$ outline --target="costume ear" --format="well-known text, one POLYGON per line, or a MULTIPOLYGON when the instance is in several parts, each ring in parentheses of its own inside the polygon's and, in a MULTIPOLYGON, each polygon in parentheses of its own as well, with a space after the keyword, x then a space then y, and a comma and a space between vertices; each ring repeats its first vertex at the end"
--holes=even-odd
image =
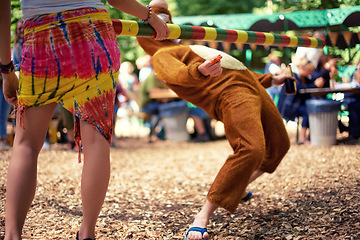
POLYGON ((166 1, 167 0, 152 0, 149 4, 149 6, 154 7, 152 8, 156 7, 161 8, 168 9, 168 5, 166 1))
POLYGON ((168 15, 171 23, 172 23, 172 16, 169 10, 166 8, 159 7, 150 5, 152 8, 153 12, 159 15, 160 14, 164 14, 168 15))
POLYGON ((169 19, 168 23, 172 23, 172 16, 169 10, 168 9, 168 5, 166 1, 167 0, 152 0, 149 4, 149 6, 151 6, 154 12, 155 13, 159 15, 160 14, 164 14, 168 15, 169 19))
POLYGON ((164 13, 160 13, 158 14, 157 14, 159 18, 163 20, 163 21, 167 23, 171 23, 170 16, 164 13))
POLYGON ((189 45, 189 46, 192 50, 194 52, 205 60, 210 59, 220 54, 222 57, 221 62, 221 66, 224 68, 230 69, 241 70, 247 69, 243 64, 242 62, 241 62, 237 59, 224 52, 211 48, 201 45, 189 45))

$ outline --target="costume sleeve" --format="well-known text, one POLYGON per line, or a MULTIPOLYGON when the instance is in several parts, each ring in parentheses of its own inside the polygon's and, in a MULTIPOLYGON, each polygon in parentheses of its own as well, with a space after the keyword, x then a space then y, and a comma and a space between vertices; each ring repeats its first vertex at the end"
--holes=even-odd
POLYGON ((264 88, 268 88, 272 86, 272 83, 271 83, 273 76, 271 73, 263 74, 258 73, 256 72, 252 72, 254 75, 259 81, 264 88))
POLYGON ((148 55, 152 56, 160 49, 166 47, 177 46, 178 44, 171 40, 166 40, 160 41, 152 39, 154 38, 144 37, 138 37, 136 38, 139 44, 144 50, 148 55))
POLYGON ((196 58, 196 54, 192 52, 190 48, 186 46, 179 46, 175 47, 165 48, 158 51, 153 57, 153 66, 156 73, 159 79, 165 81, 166 83, 178 85, 183 86, 195 86, 198 82, 209 78, 201 74, 198 70, 198 66, 203 63, 204 60, 198 57, 197 56, 198 61, 193 59, 196 58))

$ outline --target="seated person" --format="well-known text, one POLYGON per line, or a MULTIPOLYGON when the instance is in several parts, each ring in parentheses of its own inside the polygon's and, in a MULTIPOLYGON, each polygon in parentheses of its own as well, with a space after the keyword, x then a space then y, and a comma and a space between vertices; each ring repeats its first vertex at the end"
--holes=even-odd
MULTIPOLYGON (((151 72, 146 79, 142 82, 141 82, 139 90, 140 106, 141 112, 145 113, 145 121, 149 123, 150 123, 150 138, 153 133, 154 129, 158 124, 160 120, 158 116, 159 114, 159 108, 161 104, 163 104, 162 100, 160 100, 154 99, 150 97, 150 92, 155 89, 155 90, 160 89, 167 89, 155 75, 153 71, 151 71, 151 72)), ((159 131, 157 135, 160 139, 164 139, 164 135, 163 128, 162 126, 160 131, 159 131)))
POLYGON ((9 116, 11 109, 11 105, 6 102, 3 92, 2 81, 3 81, 2 76, 2 74, 0 74, 0 151, 5 150, 11 150, 11 148, 7 143, 6 139, 7 135, 7 125, 9 116))
MULTIPOLYGON (((160 119, 158 118, 159 112, 159 107, 163 104, 165 104, 172 100, 167 98, 159 99, 161 100, 151 98, 150 95, 151 91, 158 91, 162 89, 164 90, 168 90, 155 75, 156 74, 152 71, 148 77, 141 83, 140 88, 140 106, 142 112, 148 115, 146 120, 150 121, 150 126, 156 126, 160 119)), ((201 108, 195 107, 190 107, 189 110, 189 116, 194 120, 194 124, 195 130, 197 134, 195 140, 195 141, 200 142, 205 142, 210 140, 210 137, 208 133, 204 124, 204 120, 208 119, 209 117, 201 108)), ((159 138, 163 138, 162 132, 159 138)))
POLYGON ((336 64, 338 60, 337 58, 333 58, 329 55, 322 54, 320 57, 319 62, 314 71, 311 77, 311 79, 315 80, 319 78, 321 78, 324 80, 324 84, 323 87, 325 88, 329 88, 330 86, 330 79, 331 75, 336 74, 337 69, 336 68, 336 64))
MULTIPOLYGON (((318 65, 321 55, 323 55, 323 50, 320 48, 299 47, 298 47, 296 50, 295 54, 295 58, 299 59, 304 58, 313 63, 315 67, 318 65)), ((323 30, 316 30, 312 35, 312 37, 317 38, 319 38, 325 40, 326 36, 323 30)))
POLYGON ((193 119, 194 123, 195 131, 194 133, 195 137, 193 140, 196 142, 206 142, 210 140, 211 140, 211 128, 210 123, 211 117, 202 109, 190 103, 189 105, 188 103, 189 109, 189 116, 193 119))
POLYGON ((141 111, 147 114, 152 115, 158 115, 159 113, 159 105, 163 103, 163 101, 162 100, 152 99, 150 95, 151 90, 158 89, 167 89, 155 75, 153 71, 149 74, 149 75, 140 85, 140 105, 141 111))
MULTIPOLYGON (((360 94, 346 93, 344 97, 343 104, 345 108, 349 113, 349 127, 348 125, 349 138, 352 139, 358 140, 360 137, 360 94)), ((337 84, 336 86, 337 88, 346 87, 360 87, 360 60, 357 65, 357 67, 354 73, 352 74, 350 83, 337 84)))
POLYGON ((113 119, 113 125, 114 125, 112 133, 111 147, 116 147, 115 141, 116 143, 115 127, 117 123, 118 116, 118 112, 120 108, 125 107, 127 106, 123 106, 131 101, 131 99, 128 95, 128 93, 122 86, 120 81, 119 80, 116 87, 115 98, 114 110, 113 119))
MULTIPOLYGON (((280 57, 274 53, 270 53, 268 56, 269 62, 265 64, 264 73, 270 73, 274 75, 277 75, 282 73, 281 64, 280 66, 281 60, 280 62, 280 57)), ((274 101, 275 97, 275 96, 279 94, 279 88, 276 86, 272 86, 266 89, 270 96, 274 101)))
POLYGON ((139 70, 138 79, 140 83, 144 81, 149 75, 152 71, 152 63, 151 65, 152 57, 149 55, 145 55, 141 57, 139 57, 136 61, 136 66, 139 70))
POLYGON ((132 63, 127 61, 121 63, 118 79, 122 86, 126 91, 135 92, 138 90, 139 85, 139 81, 137 76, 134 72, 134 67, 132 63))
MULTIPOLYGON (((309 143, 309 137, 308 133, 309 125, 309 120, 307 111, 305 103, 306 100, 311 98, 311 94, 300 94, 298 90, 295 95, 285 95, 285 87, 282 87, 280 92, 278 105, 278 109, 282 117, 286 120, 290 120, 294 121, 296 117, 302 116, 302 126, 299 137, 298 144, 309 143)), ((298 59, 295 58, 295 63, 297 71, 298 72, 294 72, 294 76, 296 79, 296 86, 297 90, 302 89, 308 88, 323 87, 324 79, 320 78, 313 81, 308 77, 312 75, 315 68, 313 63, 304 58, 298 59)))

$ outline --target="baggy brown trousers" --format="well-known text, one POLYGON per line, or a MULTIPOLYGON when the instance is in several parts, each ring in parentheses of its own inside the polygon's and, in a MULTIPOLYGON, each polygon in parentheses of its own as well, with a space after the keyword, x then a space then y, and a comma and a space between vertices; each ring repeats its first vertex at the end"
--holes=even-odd
POLYGON ((224 124, 226 136, 234 152, 233 154, 229 156, 217 175, 208 193, 207 197, 209 201, 226 209, 233 214, 242 198, 252 174, 255 170, 260 170, 269 173, 273 173, 287 152, 290 146, 288 135, 280 115, 272 100, 264 88, 259 87, 256 95, 250 91, 246 84, 225 89, 220 98, 221 100, 217 106, 218 117, 224 124))
POLYGON ((159 49, 153 57, 153 65, 158 78, 162 80, 165 85, 177 93, 181 98, 198 106, 204 110, 211 116, 224 123, 225 133, 234 153, 228 157, 215 179, 207 195, 209 201, 233 213, 239 204, 249 182, 251 176, 255 170, 261 170, 265 172, 273 173, 287 152, 290 146, 289 138, 282 119, 273 101, 264 88, 271 86, 272 74, 259 74, 252 72, 247 69, 239 70, 223 68, 223 73, 216 77, 204 77, 198 70, 198 66, 206 60, 198 55, 188 46, 176 46, 159 49))

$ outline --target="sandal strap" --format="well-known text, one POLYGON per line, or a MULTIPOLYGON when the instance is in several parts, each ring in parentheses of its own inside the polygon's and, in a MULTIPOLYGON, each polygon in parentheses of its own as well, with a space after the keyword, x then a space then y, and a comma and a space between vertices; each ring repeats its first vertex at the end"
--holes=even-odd
POLYGON ((206 234, 207 230, 206 228, 194 227, 192 227, 187 231, 185 236, 187 237, 188 233, 191 231, 200 232, 202 235, 203 236, 205 232, 206 234))

